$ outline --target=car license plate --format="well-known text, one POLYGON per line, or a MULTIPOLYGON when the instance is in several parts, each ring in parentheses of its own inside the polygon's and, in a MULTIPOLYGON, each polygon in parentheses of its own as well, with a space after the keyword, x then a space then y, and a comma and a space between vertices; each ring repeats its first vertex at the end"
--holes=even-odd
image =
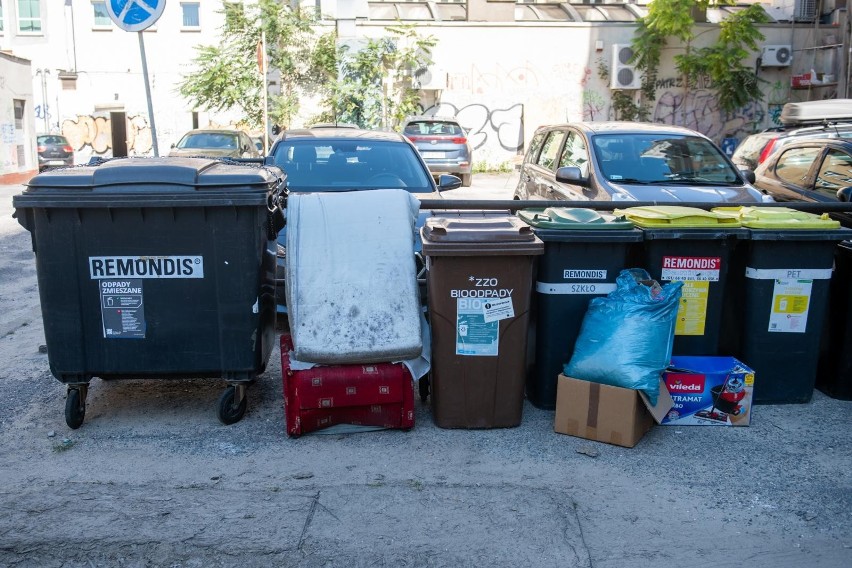
POLYGON ((47 165, 54 166, 60 166, 65 165, 65 162, 61 160, 51 160, 47 162, 47 165))
POLYGON ((445 158, 445 152, 429 151, 423 151, 422 155, 424 159, 433 158, 431 159, 440 158, 445 158))

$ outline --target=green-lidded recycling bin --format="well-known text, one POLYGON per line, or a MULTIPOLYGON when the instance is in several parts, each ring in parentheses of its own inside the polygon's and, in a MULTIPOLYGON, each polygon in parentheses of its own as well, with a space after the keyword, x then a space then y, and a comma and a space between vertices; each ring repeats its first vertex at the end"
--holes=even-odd
POLYGON ((539 257, 532 308, 533 320, 530 325, 534 330, 534 361, 527 377, 526 398, 539 409, 555 409, 557 377, 571 357, 588 304, 592 298, 608 294, 616 288, 616 276, 628 266, 629 260, 642 240, 642 232, 634 227, 626 218, 598 212, 591 209, 557 207, 542 209, 527 209, 518 211, 518 217, 533 227, 535 235, 544 242, 544 254, 539 257))
POLYGON ((23 193, 12 198, 19 223, 31 233, 51 374, 67 386, 66 421, 72 429, 82 425, 90 379, 219 377, 229 382, 217 406, 219 420, 227 424, 239 421, 246 409, 245 387, 263 372, 274 343, 275 311, 275 237, 284 222, 279 199, 283 196, 285 176, 279 168, 201 158, 123 158, 88 166, 54 171, 34 176, 23 193))
POLYGON ((735 215, 712 212, 697 208, 678 206, 649 206, 615 210, 616 214, 623 215, 643 231, 643 265, 653 278, 661 282, 680 281, 684 283, 677 317, 673 350, 674 355, 714 356, 719 354, 723 310, 733 252, 739 240, 747 235, 735 215))
POLYGON ((530 227, 515 216, 506 215, 483 218, 459 217, 434 217, 427 219, 421 230, 423 252, 427 260, 428 311, 432 337, 431 385, 432 391, 431 403, 433 418, 437 426, 444 428, 488 428, 513 427, 520 424, 523 410, 527 339, 534 258, 543 253, 543 244, 530 227))
POLYGON ((716 212, 736 215, 748 232, 743 253, 745 278, 741 287, 742 325, 739 358, 755 370, 757 379, 754 394, 755 404, 805 403, 811 400, 815 384, 824 320, 829 304, 829 291, 837 243, 850 238, 852 230, 840 228, 840 224, 826 215, 817 215, 784 207, 749 207, 715 207, 716 212))
POLYGON ((835 250, 835 269, 830 285, 829 307, 824 330, 816 384, 817 388, 832 398, 843 400, 852 400, 852 240, 839 243, 835 250))

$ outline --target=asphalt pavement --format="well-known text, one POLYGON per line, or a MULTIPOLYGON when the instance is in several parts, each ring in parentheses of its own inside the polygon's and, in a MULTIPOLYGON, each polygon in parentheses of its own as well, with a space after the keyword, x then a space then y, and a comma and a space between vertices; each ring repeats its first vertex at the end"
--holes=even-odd
MULTIPOLYGON (((415 428, 354 433, 315 433, 292 439, 285 434, 280 353, 275 347, 264 372, 250 389, 247 415, 233 426, 220 425, 213 409, 225 383, 215 379, 92 381, 85 422, 79 430, 69 430, 64 421, 65 389, 50 373, 30 235, 12 219, 11 199, 23 186, 0 186, 0 398, 0 480, 0 566, 449 566, 626 568, 683 566, 725 568, 848 568, 852 561, 852 402, 830 398, 817 390, 809 403, 755 406, 750 427, 655 426, 631 449, 554 433, 554 413, 524 402, 519 427, 494 429, 442 429, 435 425, 430 404, 415 400, 415 428)), ((510 199, 517 174, 474 175, 474 184, 445 197, 510 199)), ((793 369, 788 380, 800 380, 793 369)))

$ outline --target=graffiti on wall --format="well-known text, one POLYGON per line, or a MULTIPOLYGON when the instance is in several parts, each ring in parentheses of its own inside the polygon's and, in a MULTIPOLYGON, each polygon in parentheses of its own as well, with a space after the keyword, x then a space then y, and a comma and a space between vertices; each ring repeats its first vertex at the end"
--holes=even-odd
POLYGON ((583 91, 583 121, 591 121, 600 120, 606 116, 605 112, 609 103, 606 98, 596 91, 587 89, 583 91))
POLYGON ((726 137, 735 137, 742 138, 754 131, 756 126, 762 123, 767 114, 761 103, 753 102, 732 112, 725 112, 720 109, 717 95, 706 82, 699 84, 687 91, 677 85, 683 84, 676 78, 658 79, 657 84, 670 86, 671 90, 665 90, 658 94, 653 116, 653 122, 683 126, 700 132, 713 139, 720 140, 726 137))
MULTIPOLYGON (((111 120, 109 116, 79 115, 75 118, 63 120, 61 131, 68 140, 75 152, 93 155, 111 155, 112 147, 111 120)), ((128 153, 132 155, 144 155, 150 153, 153 145, 151 131, 146 117, 142 115, 135 115, 126 117, 126 129, 128 153)))

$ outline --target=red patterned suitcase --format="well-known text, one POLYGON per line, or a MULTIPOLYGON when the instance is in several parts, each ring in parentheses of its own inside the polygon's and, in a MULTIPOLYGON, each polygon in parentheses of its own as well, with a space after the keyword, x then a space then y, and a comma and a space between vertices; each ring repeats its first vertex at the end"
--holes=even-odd
POLYGON ((414 426, 414 403, 413 380, 406 366, 400 363, 351 364, 319 366, 305 370, 291 371, 289 353, 292 348, 292 341, 289 334, 282 334, 280 346, 286 427, 289 436, 294 437, 338 424, 351 424, 408 430, 414 426))

